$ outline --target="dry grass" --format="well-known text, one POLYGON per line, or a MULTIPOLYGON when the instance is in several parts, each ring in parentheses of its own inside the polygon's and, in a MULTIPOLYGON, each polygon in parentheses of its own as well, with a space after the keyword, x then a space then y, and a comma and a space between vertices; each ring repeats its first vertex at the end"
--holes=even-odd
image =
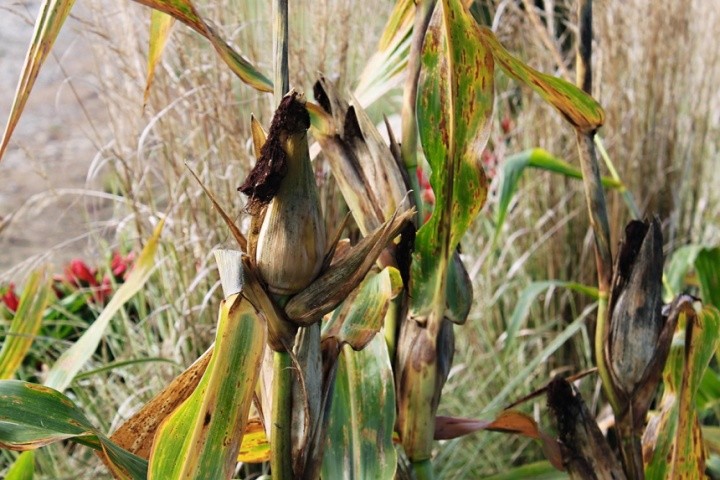
MULTIPOLYGON (((110 188, 125 200, 114 203, 115 233, 109 245, 135 243, 148 236, 153 222, 160 214, 169 217, 162 248, 163 265, 149 289, 135 304, 141 309, 140 323, 126 317, 108 338, 106 349, 116 359, 163 357, 187 366, 211 341, 218 287, 211 257, 212 249, 233 240, 184 165, 189 164, 236 218, 242 219, 242 198, 236 190, 252 162, 248 126, 251 112, 267 125, 270 109, 269 96, 261 96, 238 82, 200 38, 177 24, 156 78, 149 105, 142 111, 147 25, 147 11, 139 6, 113 3, 96 8, 85 35, 95 44, 103 104, 108 111, 110 139, 92 165, 93 175, 110 179, 110 188)), ((601 134, 617 169, 643 209, 662 216, 669 250, 688 242, 720 242, 720 213, 718 153, 720 63, 709 39, 720 36, 720 10, 710 2, 644 1, 598 2, 595 15, 595 92, 608 114, 601 134)), ((537 302, 512 349, 503 349, 502 335, 521 290, 532 281, 553 278, 594 284, 594 266, 580 183, 543 174, 530 176, 524 183, 495 251, 487 243, 492 234, 492 200, 463 247, 476 290, 475 308, 466 326, 458 328, 458 352, 441 407, 441 413, 477 417, 543 384, 554 373, 580 370, 591 363, 590 341, 582 328, 565 346, 520 379, 516 378, 589 305, 589 300, 559 290, 537 302), (514 380, 516 384, 500 402, 497 393, 514 380)), ((292 84, 309 89, 317 72, 343 79, 349 86, 374 48, 391 6, 381 0, 323 2, 294 2, 290 67, 292 84)), ((573 11, 570 0, 554 1, 556 18, 546 28, 547 12, 537 10, 535 21, 518 2, 489 2, 488 13, 498 15, 499 34, 508 47, 541 71, 572 72, 573 11)), ((502 77, 498 81, 494 145, 510 154, 536 145, 572 162, 577 162, 574 135, 558 115, 529 93, 502 77), (505 138, 498 119, 510 114, 517 127, 505 138)), ((82 380, 74 394, 98 424, 110 430, 178 372, 176 367, 146 363, 82 380)), ((539 450, 525 441, 495 434, 479 434, 437 447, 442 478, 477 478, 538 457, 539 450)), ((229 0, 205 3, 200 9, 218 24, 223 35, 267 72, 271 71, 270 14, 265 2, 229 0)), ((98 464, 83 452, 66 461, 55 446, 52 455, 44 454, 41 466, 48 477, 60 478, 67 472, 94 472, 98 464)), ((620 197, 609 196, 611 219, 616 236, 629 216, 620 197)), ((542 399, 525 407, 544 421, 542 399)), ((375 107, 387 114, 393 113, 388 102, 375 107)))

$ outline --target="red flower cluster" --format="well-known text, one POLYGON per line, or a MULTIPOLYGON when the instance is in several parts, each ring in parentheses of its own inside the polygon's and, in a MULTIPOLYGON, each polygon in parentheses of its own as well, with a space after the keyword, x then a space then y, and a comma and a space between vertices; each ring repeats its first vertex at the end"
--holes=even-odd
MULTIPOLYGON (((53 289, 58 299, 62 299, 76 292, 80 289, 87 289, 90 293, 88 297, 88 301, 100 306, 104 305, 112 294, 112 284, 124 282, 135 260, 134 252, 124 256, 114 251, 110 264, 109 272, 104 275, 96 269, 90 267, 87 263, 80 259, 74 259, 64 268, 64 274, 53 276, 53 289)), ((6 287, 0 286, 0 303, 12 313, 16 313, 19 303, 19 297, 15 290, 15 283, 9 283, 6 287)))

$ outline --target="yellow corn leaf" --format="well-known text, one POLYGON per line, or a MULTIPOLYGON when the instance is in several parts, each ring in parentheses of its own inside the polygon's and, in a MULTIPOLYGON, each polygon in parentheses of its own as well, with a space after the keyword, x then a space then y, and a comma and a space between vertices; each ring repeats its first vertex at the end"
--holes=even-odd
POLYGON ((128 278, 117 291, 97 319, 77 341, 65 352, 61 356, 50 370, 45 385, 62 392, 68 387, 77 373, 92 355, 101 340, 110 321, 123 305, 135 295, 144 285, 149 278, 156 265, 155 258, 159 240, 165 221, 161 220, 156 227, 151 237, 142 251, 128 278))
MULTIPOLYGON (((75 0, 45 0, 41 6, 39 15, 36 21, 33 37, 27 53, 9 116, 0 144, 0 161, 7 148, 9 141, 23 111, 38 74, 52 48, 57 36, 74 4, 75 0)), ((262 92, 272 92, 272 82, 222 39, 200 16, 190 0, 135 0, 135 1, 176 18, 192 28, 209 40, 220 57, 243 82, 262 92)))
POLYGON ((148 478, 167 480, 186 478, 229 479, 234 471, 257 381, 265 345, 265 324, 250 302, 238 293, 224 300, 220 309, 214 354, 198 386, 188 399, 162 423, 155 437, 150 457, 148 478))
POLYGON ((270 461, 270 444, 268 440, 262 423, 259 418, 251 418, 248 421, 244 430, 242 441, 238 457, 238 462, 251 463, 260 463, 270 461))
POLYGON ((242 81, 260 91, 267 92, 273 92, 272 82, 224 41, 200 16, 190 0, 134 0, 137 2, 172 16, 189 26, 209 40, 221 58, 242 81))
POLYGON ((148 67, 146 79, 146 85, 143 100, 143 106, 147 104, 151 86, 155 75, 155 70, 167 42, 172 26, 174 22, 174 18, 157 10, 152 10, 151 16, 148 57, 148 67))
POLYGON ((559 78, 544 74, 530 67, 509 53, 497 39, 492 31, 486 27, 479 27, 478 30, 483 38, 484 45, 490 49, 497 63, 508 75, 525 84, 531 88, 561 113, 565 119, 582 132, 586 133, 591 132, 602 126, 604 119, 604 111, 595 100, 573 84, 559 78))
POLYGON ((51 290, 42 269, 31 274, 23 290, 18 308, 9 328, 6 333, 6 337, 0 349, 0 379, 7 379, 12 378, 30 348, 41 325, 44 313, 50 299, 51 290))
POLYGON ((8 145, 9 140, 18 122, 41 67, 49 54, 60 30, 72 7, 75 0, 45 0, 41 6, 40 13, 36 21, 33 37, 23 67, 11 108, 10 115, 0 142, 0 161, 8 145))

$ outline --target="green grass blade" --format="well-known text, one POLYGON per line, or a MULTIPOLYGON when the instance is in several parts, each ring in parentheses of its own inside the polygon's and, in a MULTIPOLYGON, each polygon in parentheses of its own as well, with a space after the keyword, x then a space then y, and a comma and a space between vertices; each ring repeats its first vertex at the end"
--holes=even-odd
POLYGON ((78 372, 91 356, 99 344, 110 322, 119 309, 139 291, 148 280, 156 265, 155 258, 159 240, 165 221, 161 220, 139 256, 134 268, 127 279, 117 291, 100 315, 81 337, 65 352, 61 356, 50 370, 45 384, 57 390, 62 391, 68 387, 78 372))
POLYGON ((8 119, 0 144, 0 162, 9 144, 10 138, 20 118, 40 70, 51 50, 59 32, 74 4, 74 0, 45 0, 40 7, 40 13, 36 21, 33 37, 27 53, 8 119))
MULTIPOLYGON (((569 178, 582 179, 581 170, 562 160, 555 157, 544 149, 534 148, 508 157, 503 164, 501 183, 499 189, 499 197, 496 218, 496 224, 495 241, 496 241, 506 218, 511 201, 516 191, 520 178, 527 168, 533 168, 545 171, 557 173, 569 178)), ((624 184, 610 177, 603 177, 602 182, 605 187, 616 189, 624 189, 624 184)))
POLYGON ((35 461, 35 456, 34 451, 26 451, 22 453, 8 470, 4 480, 32 480, 34 475, 35 461))
POLYGON ((164 421, 156 434, 150 459, 149 478, 167 480, 183 478, 196 478, 229 479, 234 471, 258 376, 265 346, 265 325, 250 302, 237 294, 225 300, 221 307, 215 349, 207 369, 194 393, 164 421))
POLYGON ((587 133, 594 131, 604 123, 604 112, 598 103, 591 97, 574 85, 562 79, 541 73, 527 65, 509 53, 497 39, 492 31, 485 27, 479 27, 486 46, 491 50, 496 61, 503 70, 511 77, 531 88, 561 113, 565 119, 582 132, 587 133))
POLYGON ((557 280, 550 280, 546 281, 533 282, 526 287, 520 294, 505 331, 506 336, 504 350, 510 352, 518 332, 530 313, 530 310, 538 295, 552 287, 556 287, 567 288, 587 295, 596 300, 598 297, 598 292, 596 288, 576 283, 557 280))
POLYGON ((343 348, 338 365, 322 466, 322 478, 335 479, 361 478, 388 479, 394 478, 397 461, 396 453, 392 440, 393 429, 395 421, 395 395, 392 369, 386 343, 382 334, 376 334, 371 342, 361 351, 354 351, 348 346, 343 348))
POLYGON ((485 478, 488 480, 524 480, 528 479, 539 480, 565 480, 569 478, 567 473, 558 471, 547 461, 540 461, 513 468, 505 472, 485 478))
POLYGON ((7 379, 12 378, 28 352, 41 325, 46 308, 52 295, 52 291, 43 271, 35 271, 30 276, 23 290, 18 308, 8 329, 0 351, 0 379, 7 379))

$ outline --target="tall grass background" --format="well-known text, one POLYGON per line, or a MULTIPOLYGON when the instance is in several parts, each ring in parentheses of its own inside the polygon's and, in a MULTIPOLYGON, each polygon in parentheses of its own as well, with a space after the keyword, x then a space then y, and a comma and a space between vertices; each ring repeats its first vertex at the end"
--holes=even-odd
MULTIPOLYGON (((252 113, 268 126, 272 96, 259 94, 237 81, 202 38, 177 24, 155 78, 148 104, 143 108, 146 68, 148 10, 128 2, 94 2, 81 19, 83 34, 95 51, 96 78, 108 122, 98 126, 107 142, 89 162, 90 175, 114 195, 112 220, 94 240, 104 249, 137 248, 161 216, 167 217, 156 274, 134 303, 134 311, 115 322, 90 369, 121 360, 164 358, 172 362, 146 361, 89 375, 76 381, 70 393, 100 428, 111 431, 198 356, 211 343, 220 291, 212 255, 213 248, 233 245, 232 237, 185 166, 190 166, 233 216, 243 223, 243 197, 236 191, 253 162, 249 126, 252 113)), ((606 122, 600 133, 612 161, 643 212, 661 216, 668 254, 686 243, 720 243, 720 131, 720 55, 708 39, 720 37, 720 6, 701 0, 687 2, 630 0, 595 2, 594 95, 606 109, 606 122)), ((581 316, 593 317, 592 304, 588 298, 560 289, 550 289, 535 301, 514 342, 506 342, 507 323, 524 289, 533 281, 553 279, 595 284, 594 259, 580 182, 536 171, 524 177, 496 246, 492 245, 496 199, 493 194, 461 248, 475 287, 475 304, 466 325, 458 328, 455 364, 442 396, 440 414, 473 417, 489 416, 505 404, 543 385, 555 373, 574 373, 593 364, 589 336, 583 327, 550 354, 551 343, 581 316)), ((319 72, 351 88, 374 49, 393 4, 382 0, 293 2, 291 16, 290 83, 309 92, 319 72)), ((537 69, 573 79, 575 18, 574 1, 542 1, 481 1, 503 44, 537 69)), ((490 147, 502 168, 503 157, 533 147, 541 147, 577 165, 575 134, 556 113, 523 88, 499 74, 490 147), (508 132, 500 124, 505 117, 513 122, 508 132)), ((542 457, 539 448, 529 441, 496 433, 480 433, 458 440, 437 444, 439 478, 479 478, 542 457)), ((265 1, 219 0, 198 2, 199 10, 216 24, 223 36, 266 72, 272 71, 271 10, 265 1)), ((43 450, 39 464, 45 478, 102 478, 104 469, 86 448, 58 445, 43 450)), ((317 179, 323 190, 329 226, 338 225, 340 199, 321 157, 316 162, 317 179)), ((620 195, 607 194, 615 242, 629 216, 620 195)), ((369 110, 376 121, 399 112, 401 92, 395 89, 369 110)), ((68 345, 39 341, 36 347, 50 364, 68 345)), ((550 429, 542 398, 521 407, 550 429)), ((592 378, 583 381, 583 392, 596 404, 598 389, 592 378)), ((496 191, 500 176, 496 174, 491 189, 496 191)), ((0 461, 9 461, 9 454, 3 451, 0 461)))

